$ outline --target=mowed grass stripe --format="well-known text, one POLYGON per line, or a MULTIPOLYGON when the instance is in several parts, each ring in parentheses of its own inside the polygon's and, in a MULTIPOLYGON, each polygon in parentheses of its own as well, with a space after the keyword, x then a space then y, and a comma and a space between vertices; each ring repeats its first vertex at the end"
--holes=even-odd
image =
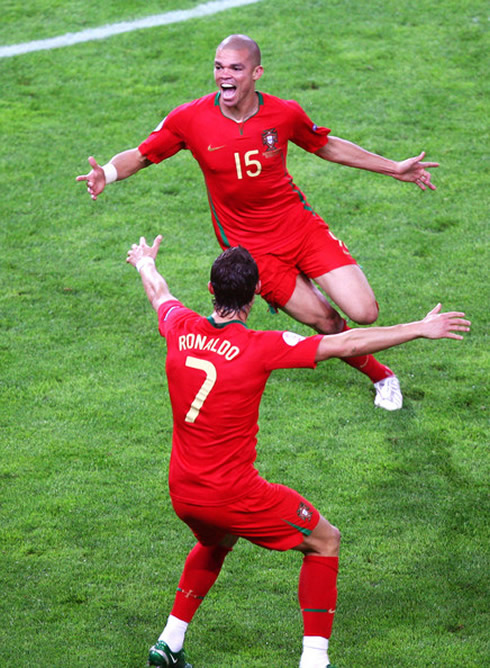
POLYGON ((89 29, 74 33, 69 33, 49 39, 38 40, 7 46, 0 47, 0 58, 10 57, 27 53, 66 47, 86 42, 104 39, 120 34, 182 22, 196 18, 207 17, 226 10, 257 3, 262 0, 217 0, 199 5, 194 8, 186 10, 178 10, 150 16, 133 21, 126 21, 89 29))

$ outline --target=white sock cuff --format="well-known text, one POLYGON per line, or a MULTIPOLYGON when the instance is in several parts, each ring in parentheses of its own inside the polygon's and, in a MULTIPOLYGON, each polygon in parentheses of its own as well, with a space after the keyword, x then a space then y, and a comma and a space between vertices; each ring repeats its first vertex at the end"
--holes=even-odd
POLYGON ((182 620, 173 615, 170 614, 168 617, 167 624, 171 624, 174 628, 179 628, 185 631, 187 628, 189 623, 182 620))
POLYGON ((328 639, 320 636, 303 636, 303 648, 314 649, 320 650, 327 651, 329 642, 328 639))
POLYGON ((173 652, 177 652, 181 650, 183 646, 185 635, 188 625, 188 623, 172 615, 169 615, 166 625, 158 640, 163 640, 170 648, 173 652))

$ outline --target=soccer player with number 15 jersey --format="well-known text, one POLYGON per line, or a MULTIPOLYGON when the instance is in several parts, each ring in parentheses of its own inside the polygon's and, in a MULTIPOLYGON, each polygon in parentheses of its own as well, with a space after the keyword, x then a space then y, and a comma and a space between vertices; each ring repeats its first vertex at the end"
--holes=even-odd
MULTIPOLYGON (((222 248, 240 244, 251 252, 259 268, 262 295, 274 308, 278 308, 321 333, 334 333, 348 330, 347 322, 331 304, 327 296, 352 320, 361 324, 373 323, 378 315, 378 303, 362 270, 350 254, 345 244, 334 236, 325 222, 314 210, 294 182, 287 168, 288 142, 293 143, 327 161, 389 175, 396 179, 416 183, 422 190, 434 188, 428 168, 437 167, 437 163, 422 162, 423 154, 398 162, 371 153, 348 141, 330 135, 329 129, 315 124, 297 102, 283 99, 257 91, 256 83, 263 74, 260 50, 255 41, 244 35, 230 35, 218 46, 214 63, 214 73, 218 91, 178 107, 169 113, 151 135, 136 148, 118 154, 102 167, 90 156, 91 173, 77 177, 79 181, 86 181, 90 196, 95 200, 108 183, 127 178, 143 168, 169 158, 180 150, 189 150, 198 162, 204 175, 215 233, 222 248)), ((398 379, 393 372, 370 355, 355 355, 342 359, 369 377, 376 388, 375 404, 388 410, 401 409, 402 396, 398 379)))

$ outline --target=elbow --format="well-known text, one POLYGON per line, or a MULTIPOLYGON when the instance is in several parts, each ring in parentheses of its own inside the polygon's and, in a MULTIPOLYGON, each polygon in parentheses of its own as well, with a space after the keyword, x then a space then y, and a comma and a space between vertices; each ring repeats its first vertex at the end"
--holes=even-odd
POLYGON ((331 151, 329 147, 329 144, 327 144, 321 148, 317 151, 315 153, 316 156, 324 160, 329 161, 333 161, 333 160, 331 156, 331 151))
POLYGON ((339 162, 338 147, 338 139, 334 136, 328 136, 328 142, 316 152, 317 156, 327 161, 332 162, 339 162))
POLYGON ((134 149, 135 153, 134 152, 135 158, 135 162, 138 166, 138 170, 146 167, 152 164, 150 160, 140 152, 138 148, 134 149))

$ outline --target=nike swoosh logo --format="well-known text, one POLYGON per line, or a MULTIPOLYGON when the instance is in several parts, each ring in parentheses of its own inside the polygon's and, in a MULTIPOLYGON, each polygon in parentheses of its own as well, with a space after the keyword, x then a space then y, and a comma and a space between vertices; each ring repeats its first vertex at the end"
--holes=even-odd
POLYGON ((215 151, 221 149, 225 147, 225 145, 217 146, 214 147, 210 145, 208 145, 208 151, 215 151))

